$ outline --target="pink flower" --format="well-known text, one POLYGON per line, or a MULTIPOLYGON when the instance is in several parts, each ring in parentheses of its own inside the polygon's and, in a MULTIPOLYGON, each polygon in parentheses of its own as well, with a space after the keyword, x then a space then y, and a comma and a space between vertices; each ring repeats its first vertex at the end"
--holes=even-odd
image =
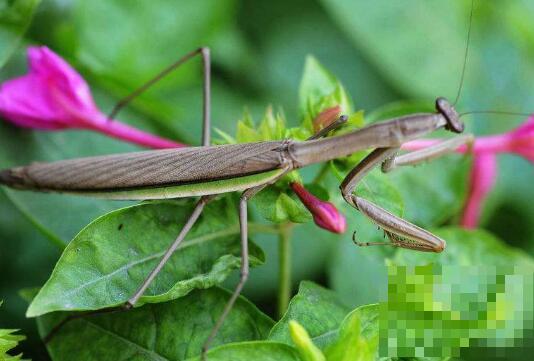
POLYGON ((462 215, 461 224, 466 228, 476 228, 479 221, 482 205, 484 200, 494 185, 497 172, 497 164, 495 154, 489 153, 482 153, 478 154, 475 154, 471 171, 468 197, 462 215))
POLYGON ((301 201, 312 214, 315 223, 320 227, 334 233, 344 233, 346 229, 346 221, 344 217, 336 208, 332 203, 323 201, 319 199, 305 189, 300 183, 292 182, 290 185, 301 201))
MULTIPOLYGON (((534 163, 534 115, 527 119, 527 121, 512 131, 497 135, 480 137, 476 138, 472 149, 475 154, 484 153, 515 153, 534 163)), ((402 145, 402 149, 409 150, 419 150, 442 141, 438 139, 421 139, 408 142, 402 145)), ((455 150, 459 153, 465 153, 469 151, 468 147, 464 145, 455 150)))
POLYGON ((57 130, 69 128, 88 129, 98 131, 116 138, 152 148, 165 148, 180 147, 184 145, 147 133, 117 121, 111 121, 96 107, 87 83, 67 62, 45 46, 28 48, 28 59, 30 70, 28 74, 5 82, 0 86, 0 114, 7 120, 18 126, 44 130, 57 130))
MULTIPOLYGON (((512 131, 497 135, 481 137, 477 137, 474 142, 472 149, 474 156, 473 166, 470 177, 469 191, 462 217, 461 224, 467 228, 473 228, 477 226, 481 211, 482 203, 493 186, 497 175, 496 154, 503 153, 513 153, 521 156, 533 163, 534 163, 534 116, 530 116, 522 125, 512 131)), ((403 145, 402 148, 408 150, 416 150, 425 148, 440 141, 435 139, 422 139, 409 142, 403 145)), ((457 148, 456 152, 461 153, 465 153, 469 151, 468 147, 464 145, 457 148)))

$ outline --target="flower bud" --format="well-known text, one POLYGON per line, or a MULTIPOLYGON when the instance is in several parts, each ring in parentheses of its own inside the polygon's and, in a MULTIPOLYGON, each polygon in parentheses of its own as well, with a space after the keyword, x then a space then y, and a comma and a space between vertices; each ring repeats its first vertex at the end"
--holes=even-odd
POLYGON ((346 219, 336 208, 332 203, 320 200, 304 188, 300 183, 292 182, 290 185, 301 201, 312 214, 315 223, 320 227, 334 233, 344 233, 346 229, 346 219))

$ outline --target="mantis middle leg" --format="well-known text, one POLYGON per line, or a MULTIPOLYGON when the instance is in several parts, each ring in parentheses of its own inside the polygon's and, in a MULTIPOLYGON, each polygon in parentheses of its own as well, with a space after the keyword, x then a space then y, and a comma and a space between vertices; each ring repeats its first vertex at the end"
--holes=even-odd
POLYGON ((240 294, 248 278, 249 272, 248 236, 248 201, 255 195, 267 186, 269 184, 264 184, 256 187, 247 189, 242 194, 239 204, 240 235, 241 239, 241 264, 239 281, 224 309, 203 346, 201 356, 202 360, 206 360, 206 354, 212 342, 232 308, 240 294))
POLYGON ((107 117, 111 120, 116 117, 121 110, 136 97, 144 92, 153 85, 155 84, 181 65, 197 55, 201 55, 203 63, 203 112, 202 121, 203 125, 202 130, 202 140, 201 144, 204 146, 210 145, 210 136, 211 118, 210 114, 211 110, 211 74, 210 51, 208 47, 202 47, 188 53, 172 64, 163 70, 158 74, 135 90, 127 96, 120 100, 114 107, 107 117))

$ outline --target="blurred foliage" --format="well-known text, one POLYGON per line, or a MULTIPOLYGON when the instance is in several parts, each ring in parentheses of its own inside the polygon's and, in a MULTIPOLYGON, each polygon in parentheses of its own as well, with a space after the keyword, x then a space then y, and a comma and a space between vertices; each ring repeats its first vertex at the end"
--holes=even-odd
MULTIPOLYGON (((17 334, 18 330, 12 329, 0 329, 0 356, 1 360, 6 361, 15 361, 20 360, 22 356, 21 354, 17 355, 12 355, 8 352, 17 346, 19 342, 24 340, 25 336, 17 334)), ((0 301, 0 306, 2 306, 3 301, 0 301)))
MULTIPOLYGON (((329 94, 343 90, 344 106, 367 112, 366 122, 417 110, 427 110, 439 94, 455 99, 461 71, 471 1, 317 0, 313 1, 201 0, 195 2, 95 0, 47 0, 38 5, 27 33, 21 37, 38 2, 28 0, 0 1, 0 65, 11 56, 0 73, 1 80, 25 73, 25 46, 36 43, 45 44, 61 54, 88 79, 100 109, 112 109, 113 103, 182 55, 200 45, 211 46, 213 66, 213 125, 241 142, 263 129, 250 121, 261 118, 272 126, 283 119, 284 129, 307 123, 313 112, 302 93, 312 94, 315 86, 329 94), (312 80, 300 82, 305 67, 307 75, 315 74, 312 80), (276 111, 264 113, 269 104, 276 111)), ((217 347, 210 355, 210 360, 247 359, 269 355, 279 360, 299 360, 287 332, 288 315, 293 315, 325 354, 334 354, 345 342, 374 343, 368 325, 370 313, 354 316, 386 294, 386 256, 417 263, 428 261, 427 256, 379 248, 356 249, 347 235, 333 235, 308 222, 293 229, 293 280, 315 279, 334 291, 326 291, 310 283, 303 283, 286 316, 271 330, 271 341, 265 340, 273 322, 244 300, 234 317, 260 324, 254 332, 245 327, 233 330, 231 340, 264 340, 217 347), (337 330, 329 342, 320 343, 322 331, 301 316, 318 313, 317 308, 334 312, 328 330, 337 330), (320 306, 306 304, 306 295, 314 294, 320 306)), ((35 360, 48 359, 35 331, 35 321, 23 318, 27 305, 17 294, 19 289, 44 285, 63 247, 94 219, 129 203, 4 190, 0 197, 0 299, 7 300, 0 311, 2 324, 20 328, 29 338, 17 349, 35 360)), ((533 4, 527 0, 511 0, 506 2, 476 1, 464 89, 458 105, 459 110, 487 109, 532 110, 534 95, 529 88, 534 76, 534 66, 530 60, 534 51, 533 4)), ((456 222, 466 191, 465 181, 470 158, 453 155, 413 169, 404 169, 387 176, 372 172, 358 189, 385 207, 427 228, 456 222)), ((498 184, 486 202, 481 225, 503 240, 485 235, 473 240, 502 251, 503 262, 516 260, 505 243, 534 254, 533 168, 530 163, 514 156, 500 156, 498 184)), ((199 143, 201 111, 200 62, 190 62, 143 95, 118 116, 122 120, 152 132, 193 144, 199 143)), ((0 121, 0 167, 88 155, 130 151, 136 147, 94 134, 76 131, 49 133, 20 130, 0 121)), ((266 252, 266 264, 253 270, 245 294, 264 311, 272 315, 277 279, 277 247, 274 234, 255 234, 252 239, 266 252)), ((363 154, 331 163, 318 188, 346 215, 351 230, 356 228, 358 238, 372 241, 382 238, 374 226, 342 201, 338 189, 340 179, 363 154)), ((309 221, 284 182, 253 203, 253 221, 262 224, 267 212, 275 220, 309 221), (285 214, 261 206, 280 201, 285 214)), ((133 324, 141 321, 149 309, 164 319, 177 317, 180 305, 203 299, 196 307, 220 307, 221 300, 212 295, 222 290, 211 288, 165 303, 157 303, 135 310, 139 318, 122 317, 133 324)), ((468 131, 484 135, 511 129, 523 119, 479 116, 466 118, 468 131)), ((455 240, 441 257, 450 265, 468 259, 474 264, 487 263, 478 249, 464 250, 459 245, 465 238, 448 235, 455 240)), ((52 348, 55 360, 79 351, 76 333, 62 347, 52 348)), ((304 183, 313 183, 320 168, 314 166, 299 172, 304 183)), ((178 348, 161 351, 179 360, 196 356, 178 348)), ((354 126, 363 124, 363 113, 354 113, 354 126)), ((181 336, 194 337, 197 343, 206 335, 182 332, 181 336)), ((107 328, 110 319, 103 317, 94 322, 107 328)), ((279 126, 277 134, 260 135, 277 139, 283 136, 279 126)), ((46 327, 47 317, 40 319, 41 331, 46 327)), ((102 342, 115 342, 101 333, 102 342)), ((236 267, 234 260, 225 266, 236 267)))

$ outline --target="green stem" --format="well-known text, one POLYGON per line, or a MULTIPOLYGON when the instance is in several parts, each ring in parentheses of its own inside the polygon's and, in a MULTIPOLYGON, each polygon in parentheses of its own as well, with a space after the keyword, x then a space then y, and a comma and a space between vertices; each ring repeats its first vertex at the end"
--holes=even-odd
POLYGON ((278 305, 277 310, 279 318, 283 316, 288 307, 291 295, 291 245, 290 238, 292 227, 292 223, 287 223, 279 226, 279 276, 278 299, 278 305))
POLYGON ((328 162, 327 162, 325 163, 324 163, 318 173, 315 177, 312 182, 313 184, 317 184, 322 181, 324 177, 328 174, 328 171, 330 166, 328 162))
POLYGON ((277 234, 277 236, 280 232, 278 227, 277 226, 259 223, 249 222, 248 226, 249 232, 249 233, 253 234, 257 233, 262 234, 277 234))

